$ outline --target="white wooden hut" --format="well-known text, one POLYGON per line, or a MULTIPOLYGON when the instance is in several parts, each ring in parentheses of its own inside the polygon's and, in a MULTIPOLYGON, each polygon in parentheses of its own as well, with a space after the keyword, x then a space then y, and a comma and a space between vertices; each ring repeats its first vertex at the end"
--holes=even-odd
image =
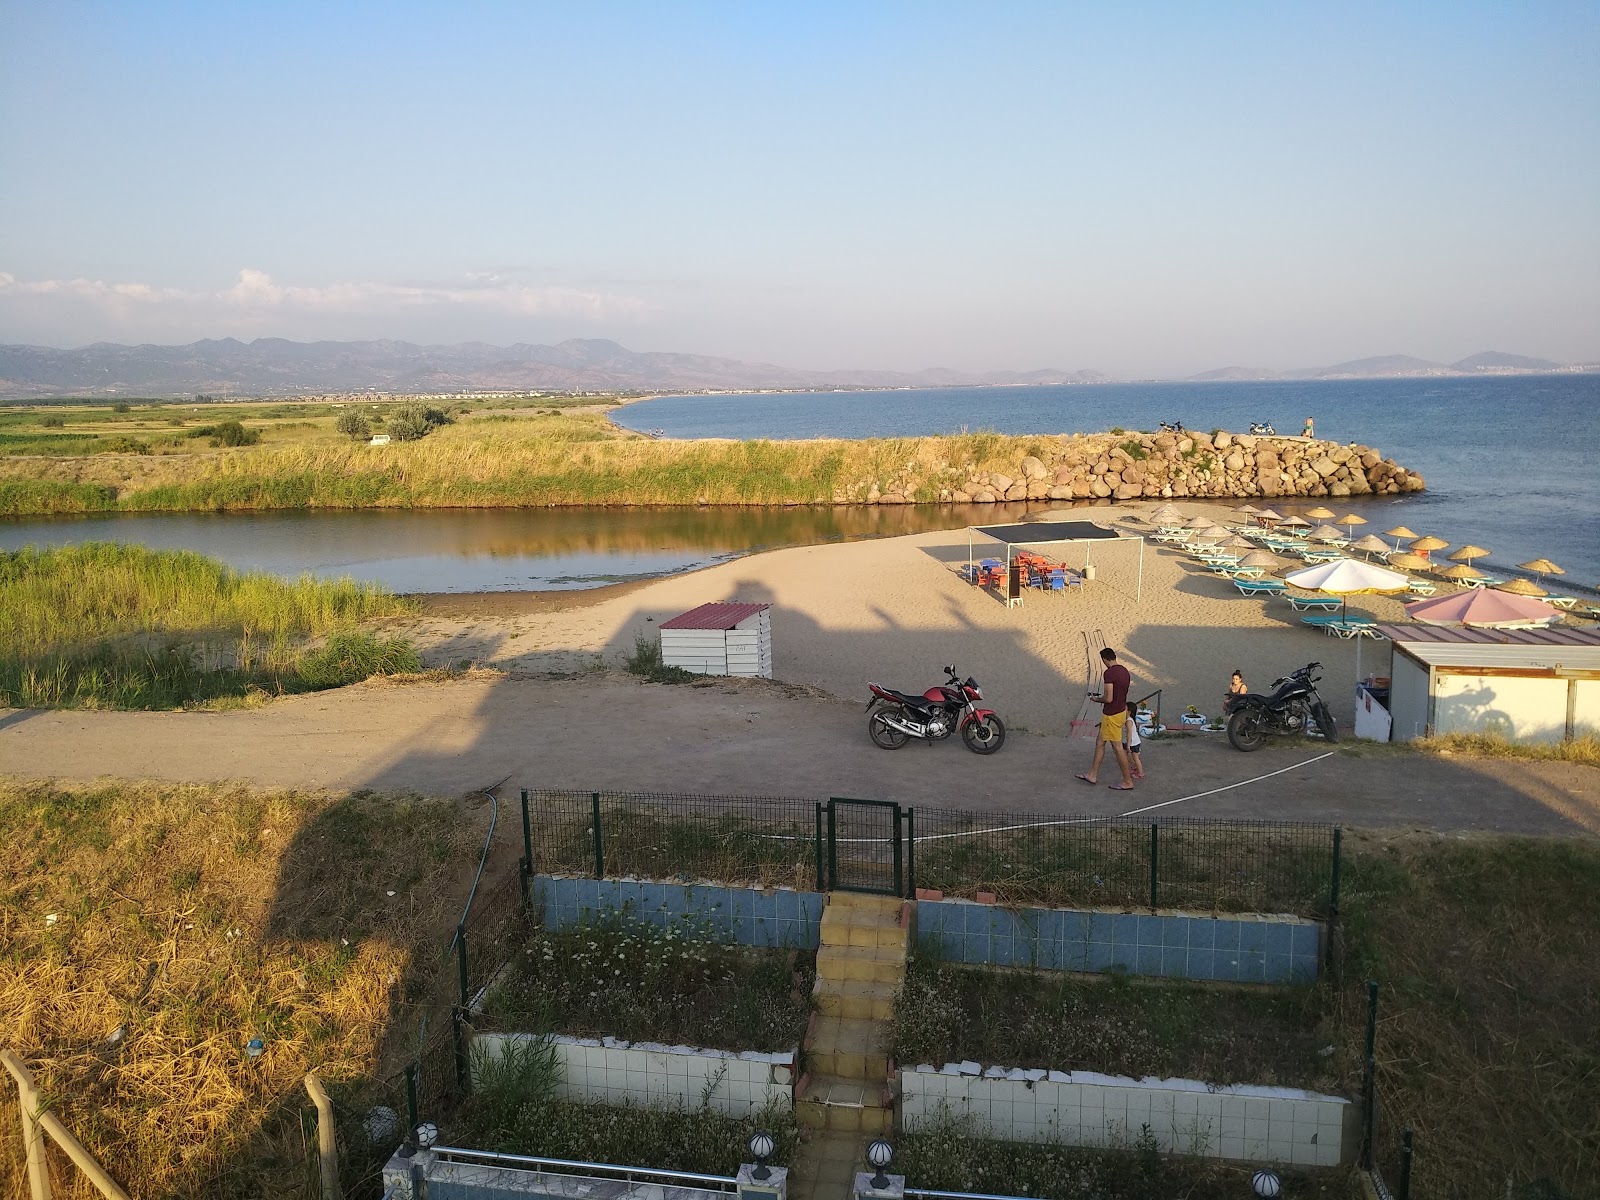
POLYGON ((714 602, 701 605, 659 625, 663 665, 681 667, 699 674, 771 677, 772 655, 769 603, 714 602))

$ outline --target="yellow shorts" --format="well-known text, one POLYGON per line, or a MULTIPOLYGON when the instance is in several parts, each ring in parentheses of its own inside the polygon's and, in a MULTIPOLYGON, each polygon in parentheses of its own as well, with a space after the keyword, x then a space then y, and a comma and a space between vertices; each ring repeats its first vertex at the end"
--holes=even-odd
POLYGON ((1127 715, 1125 710, 1115 714, 1102 714, 1100 726, 1100 736, 1103 741, 1120 742, 1123 736, 1127 715))

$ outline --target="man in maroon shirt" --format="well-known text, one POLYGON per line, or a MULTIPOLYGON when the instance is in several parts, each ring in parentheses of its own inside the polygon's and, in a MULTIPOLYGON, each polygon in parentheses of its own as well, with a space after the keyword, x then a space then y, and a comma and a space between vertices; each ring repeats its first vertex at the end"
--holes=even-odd
POLYGON ((1107 744, 1111 745, 1122 776, 1122 783, 1110 785, 1113 790, 1134 790, 1128 754, 1123 744, 1124 727, 1127 720, 1127 696, 1131 681, 1130 673, 1116 661, 1116 653, 1106 647, 1099 652, 1105 665, 1102 692, 1091 696, 1102 703, 1102 715, 1099 734, 1090 771, 1075 778, 1092 785, 1097 783, 1107 744))

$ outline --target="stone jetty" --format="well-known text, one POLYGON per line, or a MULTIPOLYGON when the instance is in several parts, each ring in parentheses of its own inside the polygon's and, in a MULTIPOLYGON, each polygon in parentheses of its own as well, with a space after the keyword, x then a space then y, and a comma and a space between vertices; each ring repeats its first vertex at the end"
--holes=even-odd
POLYGON ((835 492, 836 503, 908 504, 936 496, 940 501, 988 503, 1003 501, 1081 499, 1343 497, 1374 494, 1391 495, 1424 490, 1424 477, 1367 446, 1303 438, 1186 431, 1182 433, 1117 433, 1041 437, 1035 451, 1002 470, 978 470, 975 464, 944 464, 928 474, 879 482, 867 480, 835 492))

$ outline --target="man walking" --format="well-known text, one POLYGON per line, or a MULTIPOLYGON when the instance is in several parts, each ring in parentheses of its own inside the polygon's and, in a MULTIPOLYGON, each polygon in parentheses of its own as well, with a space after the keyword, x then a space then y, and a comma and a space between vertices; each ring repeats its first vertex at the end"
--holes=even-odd
POLYGON ((1102 715, 1099 734, 1090 771, 1076 775, 1079 780, 1092 785, 1097 783, 1107 744, 1111 745, 1122 776, 1122 783, 1110 785, 1113 790, 1132 791, 1133 787, 1129 756, 1123 744, 1125 725, 1128 719, 1127 697, 1132 680, 1127 669, 1118 663, 1115 652, 1108 647, 1099 651, 1105 667, 1102 692, 1091 697, 1102 703, 1102 715))

